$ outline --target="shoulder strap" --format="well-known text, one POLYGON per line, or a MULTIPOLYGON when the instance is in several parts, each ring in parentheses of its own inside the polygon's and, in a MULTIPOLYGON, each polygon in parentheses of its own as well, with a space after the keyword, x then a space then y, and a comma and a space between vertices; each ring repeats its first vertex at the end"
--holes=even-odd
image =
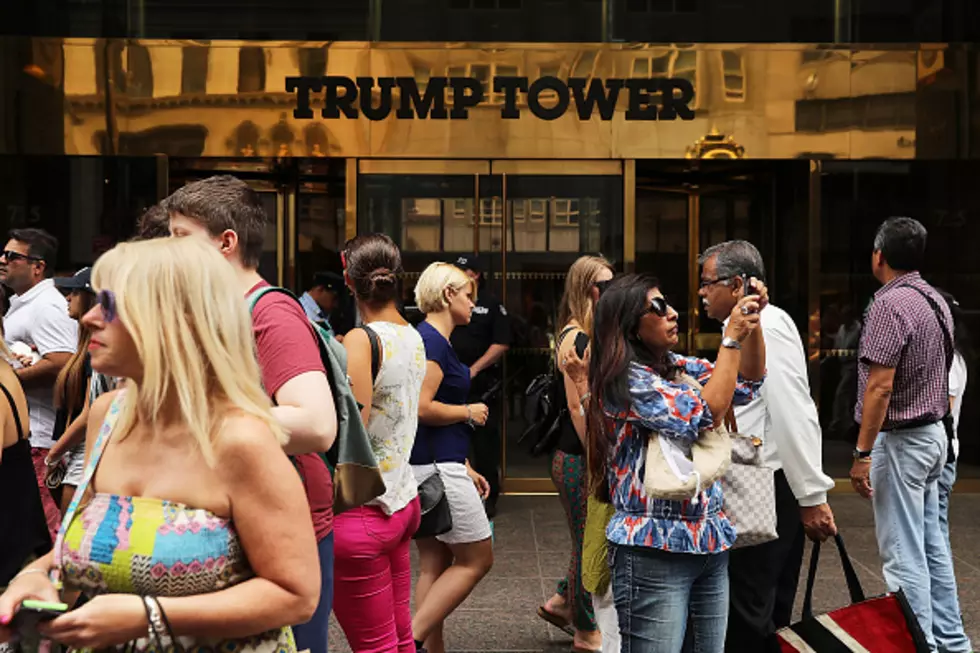
POLYGON ((356 328, 364 330, 368 337, 371 349, 371 362, 372 382, 376 380, 381 366, 382 345, 379 337, 377 333, 366 325, 362 325, 356 328))
POLYGON ((53 564, 51 572, 51 579, 56 588, 60 588, 60 577, 62 553, 64 536, 78 509, 79 505, 89 486, 104 452, 116 423, 120 415, 125 392, 120 392, 115 398, 109 408, 97 437, 82 479, 76 489, 72 500, 66 511, 56 538, 53 553, 53 564))
POLYGON ((938 304, 934 299, 921 289, 909 284, 902 284, 901 287, 909 288, 920 294, 929 304, 933 311, 944 337, 944 351, 947 361, 947 374, 953 363, 955 352, 951 335, 949 332, 943 319, 942 312, 938 304))
POLYGON ((14 418, 19 441, 24 439, 23 427, 15 401, 7 388, 2 384, 0 384, 0 388, 5 396, 11 408, 14 418))
POLYGON ((253 312, 258 301, 264 296, 272 292, 276 292, 284 294, 299 302, 299 300, 296 295, 287 289, 281 287, 268 285, 270 286, 264 286, 254 291, 247 296, 250 315, 253 312))

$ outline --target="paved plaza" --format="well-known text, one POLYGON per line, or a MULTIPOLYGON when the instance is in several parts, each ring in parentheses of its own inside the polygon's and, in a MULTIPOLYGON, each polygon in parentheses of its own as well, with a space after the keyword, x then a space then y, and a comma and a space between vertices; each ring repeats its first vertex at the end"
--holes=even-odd
MULTIPOLYGON (((495 568, 446 623, 446 648, 454 653, 469 651, 506 653, 527 652, 558 653, 570 650, 571 638, 538 618, 534 611, 551 593, 568 564, 569 534, 557 496, 509 496, 501 499, 498 516, 495 520, 495 568)), ((980 495, 954 494, 951 507, 951 537, 961 600, 968 633, 976 645, 980 640, 980 495)), ((845 493, 830 498, 838 523, 867 595, 872 596, 885 591, 874 535, 870 503, 845 493)), ((834 548, 829 548, 821 558, 821 574, 815 590, 815 609, 822 611, 847 605, 848 597, 834 548)), ((334 622, 331 634, 331 651, 349 651, 341 631, 334 622)), ((796 609, 798 615, 802 601, 803 580, 796 609)), ((413 546, 413 569, 417 566, 413 546)), ((804 562, 804 574, 809 553, 809 547, 804 562)))

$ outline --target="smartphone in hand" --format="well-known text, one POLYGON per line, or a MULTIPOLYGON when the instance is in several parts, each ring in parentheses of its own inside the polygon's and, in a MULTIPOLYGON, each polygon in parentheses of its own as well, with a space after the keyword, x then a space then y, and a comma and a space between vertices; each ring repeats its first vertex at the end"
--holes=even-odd
POLYGON ((53 620, 68 611, 68 604, 30 600, 25 600, 15 613, 9 627, 16 632, 23 634, 34 632, 40 622, 53 620))

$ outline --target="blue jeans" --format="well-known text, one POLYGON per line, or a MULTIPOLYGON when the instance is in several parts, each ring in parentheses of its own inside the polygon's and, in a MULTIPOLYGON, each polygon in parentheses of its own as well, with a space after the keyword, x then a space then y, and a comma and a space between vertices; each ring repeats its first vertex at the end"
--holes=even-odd
POLYGON ((306 623, 293 626, 292 628, 298 652, 308 650, 312 653, 328 653, 329 618, 332 610, 334 583, 334 535, 332 531, 318 543, 318 550, 321 573, 321 589, 320 600, 312 618, 306 623))
POLYGON ((950 498, 957 476, 957 470, 956 461, 945 464, 938 480, 939 504, 939 516, 940 524, 948 541, 949 535, 949 522, 948 515, 950 498))
POLYGON ((615 546, 611 544, 613 566, 613 591, 621 635, 621 653, 680 653, 684 647, 686 631, 689 621, 692 629, 690 640, 692 653, 722 653, 724 649, 729 605, 728 552, 705 555, 671 553, 644 547, 615 546))
POLYGON ((947 438, 941 422, 930 426, 879 433, 873 449, 870 474, 878 545, 883 564, 883 574, 889 591, 903 590, 923 630, 931 650, 967 653, 972 648, 964 630, 959 607, 948 536, 941 525, 938 483, 947 458, 947 438))

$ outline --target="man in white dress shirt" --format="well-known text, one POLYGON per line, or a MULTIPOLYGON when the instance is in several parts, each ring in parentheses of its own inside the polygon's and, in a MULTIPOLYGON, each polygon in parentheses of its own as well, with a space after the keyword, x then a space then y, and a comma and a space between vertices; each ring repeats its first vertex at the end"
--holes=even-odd
MULTIPOLYGON (((789 625, 804 551, 804 533, 812 539, 822 541, 837 532, 832 511, 827 502, 827 491, 835 484, 822 470, 821 454, 822 436, 817 411, 810 394, 804 348, 796 325, 786 312, 770 303, 762 310, 761 319, 767 354, 767 377, 758 399, 735 411, 739 432, 755 435, 763 440, 763 454, 766 464, 776 470, 775 479, 778 539, 765 544, 733 550, 730 555, 730 611, 726 646, 729 651, 780 651, 772 635, 777 629, 789 625)), ((735 240, 710 247, 700 258, 702 268, 699 294, 709 317, 723 322, 745 292, 748 278, 765 279, 764 263, 758 250, 751 243, 735 240)))

